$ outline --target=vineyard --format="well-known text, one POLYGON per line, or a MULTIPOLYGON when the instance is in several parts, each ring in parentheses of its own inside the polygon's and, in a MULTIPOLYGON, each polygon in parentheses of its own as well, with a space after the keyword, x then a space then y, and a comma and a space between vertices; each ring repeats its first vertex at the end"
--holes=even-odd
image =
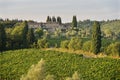
POLYGON ((55 80, 65 80, 66 77, 72 76, 72 75, 75 71, 79 71, 78 72, 83 80, 119 80, 120 78, 120 59, 104 58, 86 58, 79 54, 74 54, 63 52, 52 51, 48 51, 37 49, 22 49, 20 50, 8 51, 1 53, 0 54, 0 80, 19 80, 22 75, 27 73, 27 72, 31 65, 38 63, 41 59, 42 57, 45 61, 46 67, 46 74, 50 74, 55 76, 55 80))

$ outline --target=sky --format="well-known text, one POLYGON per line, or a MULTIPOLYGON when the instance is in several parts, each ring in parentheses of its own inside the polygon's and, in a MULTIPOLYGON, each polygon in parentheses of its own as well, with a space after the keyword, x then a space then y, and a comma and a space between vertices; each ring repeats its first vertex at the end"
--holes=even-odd
POLYGON ((62 18, 62 22, 71 22, 72 20, 72 16, 75 15, 77 16, 77 20, 84 20, 88 19, 95 20, 105 20, 120 19, 120 0, 0 0, 0 18, 6 19, 4 18, 15 19, 32 20, 40 22, 45 22, 48 15, 49 16, 56 16, 54 17, 60 16, 62 18))

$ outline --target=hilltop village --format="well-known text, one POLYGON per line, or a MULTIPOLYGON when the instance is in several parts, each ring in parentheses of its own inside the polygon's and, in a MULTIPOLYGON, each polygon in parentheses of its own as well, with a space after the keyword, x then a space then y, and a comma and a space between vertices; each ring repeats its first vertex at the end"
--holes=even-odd
POLYGON ((62 22, 60 17, 57 17, 57 19, 54 17, 52 17, 52 20, 48 15, 46 22, 47 23, 39 22, 29 21, 28 24, 29 28, 34 28, 32 29, 40 28, 49 32, 53 32, 59 29, 60 30, 63 32, 64 32, 69 29, 70 29, 71 25, 71 23, 62 23, 62 22))

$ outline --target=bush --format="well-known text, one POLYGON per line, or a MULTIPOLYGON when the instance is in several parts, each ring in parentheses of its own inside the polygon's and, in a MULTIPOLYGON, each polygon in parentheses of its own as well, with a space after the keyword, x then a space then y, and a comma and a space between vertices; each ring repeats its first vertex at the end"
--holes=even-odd
POLYGON ((82 48, 82 40, 80 38, 76 37, 73 38, 72 37, 68 45, 68 47, 69 49, 78 50, 82 48))
POLYGON ((33 65, 32 65, 30 69, 28 71, 27 75, 23 75, 20 79, 21 80, 41 80, 45 79, 45 74, 46 76, 45 71, 45 62, 42 58, 38 63, 39 64, 33 65))
POLYGON ((117 42, 110 44, 107 48, 105 52, 107 55, 118 56, 120 56, 120 42, 117 42))
POLYGON ((91 43, 92 45, 91 41, 86 41, 83 45, 82 49, 85 51, 91 51, 91 43))
POLYGON ((72 79, 75 80, 80 80, 80 76, 77 71, 72 75, 72 79))
POLYGON ((45 79, 43 80, 54 80, 54 75, 47 75, 45 79))
POLYGON ((62 47, 60 48, 64 48, 68 49, 68 47, 69 41, 67 40, 63 41, 62 41, 60 46, 62 47))
POLYGON ((49 46, 49 44, 45 38, 41 39, 40 38, 37 42, 37 47, 40 48, 48 48, 49 46))
POLYGON ((80 76, 77 71, 72 75, 72 78, 68 77, 67 76, 66 80, 80 80, 80 76))

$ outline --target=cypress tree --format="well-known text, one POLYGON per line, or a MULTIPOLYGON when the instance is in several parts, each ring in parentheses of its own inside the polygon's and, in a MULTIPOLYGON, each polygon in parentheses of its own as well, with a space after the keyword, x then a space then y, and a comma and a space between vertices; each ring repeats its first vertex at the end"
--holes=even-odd
POLYGON ((93 25, 92 38, 92 50, 94 54, 98 54, 100 52, 101 44, 101 31, 99 22, 95 21, 93 25))
POLYGON ((28 28, 28 24, 26 20, 24 23, 23 36, 23 47, 27 47, 28 46, 27 39, 28 28))
POLYGON ((57 17, 57 23, 61 24, 62 23, 61 18, 62 17, 57 17))
POLYGON ((76 16, 73 16, 72 24, 72 28, 77 27, 77 20, 76 16))
POLYGON ((56 18, 53 16, 52 18, 52 22, 56 22, 56 18))
POLYGON ((0 51, 1 51, 5 50, 6 46, 6 35, 4 27, 4 25, 0 23, 0 51))
POLYGON ((35 39, 34 33, 32 28, 28 30, 27 39, 28 45, 34 44, 32 43, 36 40, 35 39))
POLYGON ((46 22, 51 22, 51 17, 49 16, 47 16, 47 18, 46 22))

